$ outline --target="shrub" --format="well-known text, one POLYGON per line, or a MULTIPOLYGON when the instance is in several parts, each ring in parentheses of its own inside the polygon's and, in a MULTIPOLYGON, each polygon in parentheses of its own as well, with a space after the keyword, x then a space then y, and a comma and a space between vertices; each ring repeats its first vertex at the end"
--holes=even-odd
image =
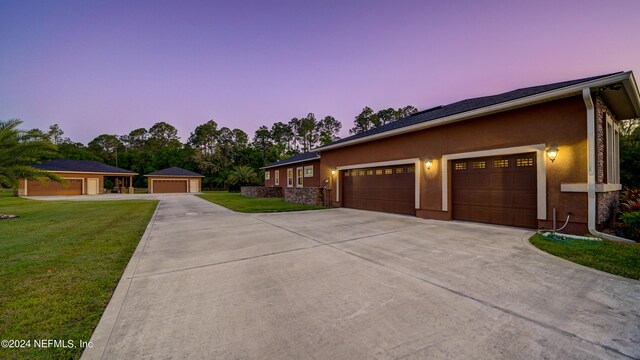
POLYGON ((631 212, 623 214, 621 218, 623 225, 622 229, 625 237, 636 241, 640 241, 640 210, 635 212, 631 212))
POLYGON ((631 189, 626 189, 622 194, 620 200, 620 209, 623 213, 627 213, 636 212, 640 211, 640 188, 635 188, 631 189))

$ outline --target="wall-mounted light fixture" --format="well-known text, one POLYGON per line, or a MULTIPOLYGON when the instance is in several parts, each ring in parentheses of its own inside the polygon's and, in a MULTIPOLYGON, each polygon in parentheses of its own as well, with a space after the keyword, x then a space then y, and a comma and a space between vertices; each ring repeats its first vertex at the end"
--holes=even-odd
POLYGON ((547 156, 552 163, 554 162, 558 155, 559 150, 558 145, 554 143, 553 145, 552 143, 546 151, 547 156))
POLYGON ((432 167, 433 163, 433 161, 432 157, 427 157, 424 163, 427 170, 428 170, 432 167))
POLYGON ((334 169, 331 170, 331 175, 335 175, 336 174, 336 170, 334 169))

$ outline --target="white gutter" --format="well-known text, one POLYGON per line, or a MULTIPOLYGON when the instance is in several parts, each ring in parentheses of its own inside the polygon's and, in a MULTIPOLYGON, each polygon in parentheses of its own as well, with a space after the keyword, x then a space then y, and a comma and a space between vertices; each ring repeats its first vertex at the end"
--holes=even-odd
POLYGON ((547 101, 555 98, 578 94, 585 88, 595 88, 623 81, 629 78, 633 74, 629 71, 598 79, 530 96, 501 103, 441 118, 372 135, 332 145, 312 149, 312 151, 324 151, 370 141, 433 127, 490 114, 516 107, 520 107, 532 103, 537 103, 547 101))
POLYGON ((600 232, 596 229, 596 174, 595 143, 595 107, 591 95, 591 91, 589 87, 582 89, 582 94, 587 112, 587 130, 588 174, 587 190, 588 194, 588 229, 591 234, 595 236, 614 241, 625 242, 634 242, 634 241, 624 238, 600 232))

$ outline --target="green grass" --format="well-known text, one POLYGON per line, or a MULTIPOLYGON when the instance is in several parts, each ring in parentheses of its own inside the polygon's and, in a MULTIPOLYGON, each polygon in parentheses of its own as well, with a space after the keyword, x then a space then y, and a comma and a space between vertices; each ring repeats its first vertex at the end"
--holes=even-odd
POLYGON ((601 242, 597 242, 586 240, 557 241, 546 239, 541 234, 536 234, 530 238, 530 242, 535 246, 540 249, 551 254, 576 263, 610 273, 634 279, 640 279, 640 244, 628 244, 609 241, 605 240, 601 242))
POLYGON ((233 193, 218 191, 196 195, 199 197, 237 212, 250 213, 283 212, 309 210, 324 209, 325 207, 319 206, 291 203, 285 202, 283 198, 254 198, 241 196, 239 193, 233 193))
MULTIPOLYGON (((0 339, 40 340, 45 339, 72 340, 78 345, 79 340, 88 341, 102 314, 113 292, 157 205, 157 201, 37 201, 12 197, 9 191, 0 193, 0 213, 19 215, 18 219, 0 220, 0 339)), ((79 348, 64 349, 60 348, 34 349, 32 341, 32 348, 14 349, 0 349, 0 359, 78 358, 83 350, 79 348)))

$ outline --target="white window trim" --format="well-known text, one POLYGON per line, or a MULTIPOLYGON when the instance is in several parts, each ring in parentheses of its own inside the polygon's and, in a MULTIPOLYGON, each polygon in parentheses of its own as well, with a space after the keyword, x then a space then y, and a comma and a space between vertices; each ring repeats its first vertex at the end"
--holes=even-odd
POLYGON ((275 170, 274 172, 275 184, 277 186, 281 185, 280 184, 279 177, 279 170, 275 170))
POLYGON ((536 152, 537 170, 537 218, 540 220, 547 220, 546 212, 547 214, 546 198, 547 194, 546 189, 546 160, 544 155, 546 148, 545 144, 530 145, 479 151, 462 153, 448 154, 442 156, 442 211, 448 211, 448 184, 449 180, 448 169, 448 161, 452 160, 468 158, 486 157, 504 155, 532 152, 536 152))
POLYGON ((288 168, 287 171, 287 187, 293 187, 294 183, 294 169, 292 168, 288 168))
POLYGON ((270 171, 266 170, 268 171, 265 171, 265 180, 270 180, 270 171))
POLYGON ((297 167, 296 170, 295 182, 296 182, 295 186, 298 187, 304 187, 304 167, 297 167), (302 176, 299 175, 302 174, 302 176))
POLYGON ((619 167, 620 163, 619 154, 619 127, 613 120, 609 114, 606 114, 606 123, 605 130, 606 148, 607 174, 607 184, 617 185, 620 184, 620 172, 619 167))
POLYGON ((310 166, 304 166, 304 177, 313 177, 314 175, 314 169, 313 165, 308 165, 310 166), (307 169, 311 169, 311 174, 307 174, 307 169))
POLYGON ((336 180, 336 201, 340 201, 340 189, 339 184, 340 176, 340 171, 353 169, 360 168, 381 167, 388 166, 401 165, 411 163, 415 164, 415 209, 420 209, 420 183, 422 167, 420 158, 412 158, 408 159, 396 160, 390 161, 369 163, 365 163, 343 166, 336 166, 337 173, 336 180))

